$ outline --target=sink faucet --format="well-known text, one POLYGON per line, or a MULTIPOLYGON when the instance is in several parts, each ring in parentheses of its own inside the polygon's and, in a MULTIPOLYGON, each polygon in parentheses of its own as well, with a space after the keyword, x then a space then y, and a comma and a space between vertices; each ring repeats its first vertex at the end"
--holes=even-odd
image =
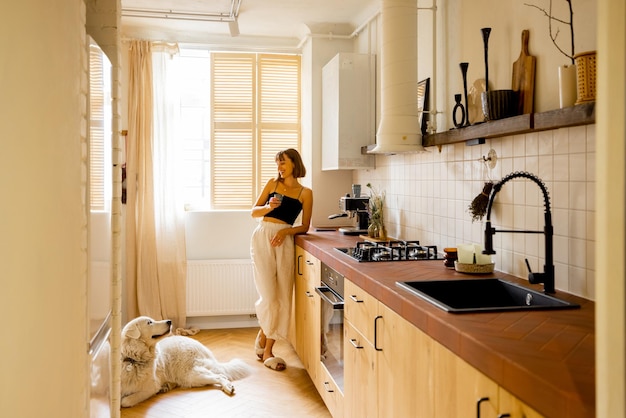
POLYGON ((482 252, 485 254, 495 254, 493 247, 493 236, 496 232, 505 233, 543 233, 545 238, 545 264, 543 273, 533 273, 526 258, 526 262, 529 272, 528 278, 530 283, 535 284, 544 283, 544 293, 555 293, 555 285, 553 255, 553 230, 550 206, 549 195, 545 185, 538 177, 533 174, 526 172, 514 172, 504 177, 501 181, 494 185, 489 200, 486 211, 485 247, 482 252), (493 203, 497 194, 503 185, 514 178, 526 178, 536 183, 542 191, 544 199, 545 211, 544 217, 545 223, 543 231, 511 230, 497 230, 491 226, 490 216, 493 203))

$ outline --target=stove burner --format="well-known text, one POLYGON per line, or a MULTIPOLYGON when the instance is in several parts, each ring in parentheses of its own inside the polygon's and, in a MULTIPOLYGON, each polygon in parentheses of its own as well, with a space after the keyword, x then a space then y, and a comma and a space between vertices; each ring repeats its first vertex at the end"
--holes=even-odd
POLYGON ((365 241, 360 241, 356 243, 356 247, 350 248, 337 248, 337 249, 358 260, 367 262, 415 260, 441 260, 437 252, 437 246, 421 246, 418 241, 406 241, 396 240, 394 241, 379 242, 365 241))

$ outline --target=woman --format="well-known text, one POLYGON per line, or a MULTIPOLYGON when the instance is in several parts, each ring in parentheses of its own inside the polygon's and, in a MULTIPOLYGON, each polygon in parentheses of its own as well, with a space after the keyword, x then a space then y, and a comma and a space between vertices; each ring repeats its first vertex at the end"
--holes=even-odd
POLYGON ((287 337, 290 319, 294 274, 294 235, 308 232, 310 224, 313 201, 312 190, 301 185, 298 180, 306 175, 306 170, 299 153, 292 148, 277 153, 276 160, 279 176, 268 181, 252 209, 252 217, 262 218, 251 239, 251 255, 254 267, 255 284, 260 297, 256 303, 257 317, 261 328, 255 342, 256 353, 266 366, 274 370, 285 370, 286 364, 282 358, 274 356, 272 349, 276 340, 287 337), (301 212, 301 223, 297 226, 292 226, 301 212))

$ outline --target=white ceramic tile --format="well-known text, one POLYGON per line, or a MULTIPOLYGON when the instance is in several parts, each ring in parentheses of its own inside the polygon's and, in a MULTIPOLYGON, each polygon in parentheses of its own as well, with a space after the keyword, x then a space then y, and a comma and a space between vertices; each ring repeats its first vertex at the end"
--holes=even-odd
POLYGON ((586 210, 586 182, 570 182, 569 185, 570 192, 569 193, 569 210, 586 210))
POLYGON ((595 196, 595 183, 588 183, 590 182, 586 183, 586 210, 590 213, 595 213, 595 203, 596 205, 595 196))
POLYGON ((586 212, 581 210, 570 210, 568 224, 569 222, 569 234, 570 238, 587 239, 587 219, 586 212))
POLYGON ((587 269, 586 274, 587 292, 586 296, 587 298, 592 300, 596 300, 596 296, 595 289, 596 289, 595 282, 596 282, 595 277, 595 270, 593 270, 587 269))
POLYGON ((568 273, 568 286, 569 292, 575 294, 575 295, 586 296, 587 291, 586 272, 585 268, 581 268, 574 266, 569 266, 568 273))
POLYGON ((558 263, 567 264, 569 263, 569 258, 568 237, 558 236, 555 235, 553 238, 553 256, 555 263, 558 262, 558 263))
POLYGON ((553 187, 549 189, 551 198, 551 204, 553 208, 562 208, 566 209, 569 208, 569 187, 568 183, 560 181, 562 182, 553 182, 553 187))
POLYGON ((593 125, 587 125, 586 128, 586 140, 587 142, 586 147, 586 151, 595 153, 596 149, 596 133, 595 124, 591 124, 593 125))
POLYGON ((539 240, 544 239, 544 234, 524 234, 525 242, 525 248, 524 253, 528 255, 528 256, 537 257, 539 256, 538 250, 539 248, 539 240))
POLYGON ((544 182, 553 181, 553 158, 552 154, 548 155, 538 155, 538 163, 537 174, 544 182))
POLYGON ((553 131, 544 131, 537 134, 538 142, 538 155, 553 155, 553 131))
POLYGON ((536 133, 529 133, 527 134, 526 135, 526 148, 525 152, 526 156, 534 156, 538 155, 538 151, 539 143, 538 134, 536 133))
POLYGON ((516 157, 522 157, 526 155, 525 139, 524 135, 517 135, 512 137, 513 145, 513 156, 516 157))
POLYGON ((582 239, 575 239, 570 237, 569 242, 569 262, 571 266, 586 268, 586 258, 587 254, 586 241, 582 239))
POLYGON ((594 153, 587 153, 586 156, 586 180, 589 181, 595 181, 596 177, 596 154, 594 153))
POLYGON ((595 241, 591 240, 587 240, 585 243, 586 247, 587 265, 586 264, 587 269, 595 270, 595 262, 596 258, 595 249, 595 241))
POLYGON ((553 157, 553 165, 554 169, 553 174, 553 179, 556 181, 569 181, 569 160, 568 155, 564 154, 556 155, 556 153, 553 157))
POLYGON ((553 132, 553 152, 556 156, 556 154, 567 154, 569 151, 569 132, 567 128, 563 129, 559 129, 553 132))
POLYGON ((501 147, 502 145, 501 153, 498 154, 499 158, 511 158, 514 156, 513 149, 513 141, 512 137, 508 136, 507 137, 503 137, 501 140, 501 147))
POLYGON ((563 290, 569 293, 569 288, 568 275, 569 277, 568 269, 569 267, 567 265, 559 263, 555 263, 555 285, 556 289, 563 290))
POLYGON ((535 156, 526 156, 525 159, 525 166, 524 171, 526 171, 536 175, 540 177, 539 174, 539 161, 538 156, 534 155, 535 156))
POLYGON ((568 209, 560 209, 556 208, 552 210, 552 221, 554 229, 554 235, 557 235, 567 237, 569 236, 569 226, 568 209))
POLYGON ((568 138, 569 136, 569 153, 584 153, 586 150, 586 125, 581 125, 583 126, 578 126, 569 128, 568 138))
POLYGON ((569 181, 586 181, 586 154, 582 153, 569 154, 569 181))

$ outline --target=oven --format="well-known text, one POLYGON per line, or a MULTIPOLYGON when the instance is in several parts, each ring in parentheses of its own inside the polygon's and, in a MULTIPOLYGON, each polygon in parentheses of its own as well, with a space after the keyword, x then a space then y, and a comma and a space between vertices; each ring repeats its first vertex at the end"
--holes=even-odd
POLYGON ((325 264, 321 262, 321 285, 315 289, 320 296, 321 300, 321 340, 320 359, 339 388, 343 392, 344 373, 343 372, 343 329, 344 303, 343 296, 344 276, 325 264))

